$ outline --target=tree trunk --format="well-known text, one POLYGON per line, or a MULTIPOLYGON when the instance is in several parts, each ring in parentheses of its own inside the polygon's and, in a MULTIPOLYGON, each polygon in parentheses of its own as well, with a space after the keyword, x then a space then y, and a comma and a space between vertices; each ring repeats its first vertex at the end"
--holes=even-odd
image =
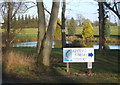
POLYGON ((103 54, 104 53, 105 43, 105 38, 104 34, 105 28, 105 16, 104 12, 105 14, 103 3, 105 2, 98 2, 99 6, 99 48, 100 54, 103 54))
POLYGON ((42 62, 44 66, 50 66, 50 56, 52 48, 52 43, 54 35, 54 33, 56 29, 57 20, 58 16, 59 6, 60 1, 55 2, 54 0, 53 3, 51 13, 50 20, 47 31, 42 42, 40 51, 40 55, 38 56, 42 57, 43 61, 44 62, 42 62))
POLYGON ((12 11, 11 7, 12 8, 11 6, 11 2, 8 2, 8 9, 7 14, 8 12, 7 17, 7 28, 6 39, 5 43, 6 41, 6 47, 5 51, 7 52, 10 48, 10 33, 11 23, 12 11))
POLYGON ((62 48, 66 47, 66 41, 65 28, 65 16, 66 4, 66 0, 63 0, 62 15, 62 48))
POLYGON ((46 29, 45 18, 44 8, 43 1, 39 2, 37 2, 38 14, 38 36, 37 49, 37 54, 41 53, 40 52, 42 40, 44 39, 46 29))

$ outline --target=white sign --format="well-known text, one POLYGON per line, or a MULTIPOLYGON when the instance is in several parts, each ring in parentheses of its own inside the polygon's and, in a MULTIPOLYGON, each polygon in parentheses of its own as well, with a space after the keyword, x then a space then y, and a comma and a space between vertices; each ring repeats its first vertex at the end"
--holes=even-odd
POLYGON ((64 29, 62 29, 62 32, 66 32, 66 30, 64 29))
POLYGON ((88 62, 87 65, 88 69, 92 69, 92 62, 88 62))
POLYGON ((63 62, 94 62, 94 48, 63 48, 63 62))

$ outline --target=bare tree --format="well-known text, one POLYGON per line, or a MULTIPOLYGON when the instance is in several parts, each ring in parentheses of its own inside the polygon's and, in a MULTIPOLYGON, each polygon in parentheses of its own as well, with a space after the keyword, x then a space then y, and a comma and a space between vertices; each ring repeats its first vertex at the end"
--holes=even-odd
POLYGON ((116 2, 115 0, 111 3, 104 2, 104 5, 113 12, 117 15, 120 20, 120 17, 119 6, 118 6, 120 2, 116 2))
POLYGON ((83 24, 84 21, 85 23, 85 18, 81 15, 83 14, 77 14, 77 19, 79 26, 83 24))
POLYGON ((104 47, 105 49, 105 21, 106 17, 105 14, 104 2, 98 2, 99 8, 99 50, 101 55, 103 55, 105 50, 104 47))
POLYGON ((3 44, 5 41, 5 43, 6 47, 5 45, 6 49, 4 50, 9 50, 9 49, 11 42, 13 42, 14 39, 11 39, 11 34, 13 34, 11 31, 11 23, 13 19, 17 14, 21 14, 22 12, 22 14, 26 12, 26 11, 32 7, 34 6, 32 6, 28 7, 27 4, 29 2, 15 2, 11 0, 11 2, 5 2, 5 1, 1 3, 0 4, 0 12, 2 16, 4 23, 2 24, 5 24, 6 22, 7 27, 6 28, 6 32, 3 34, 7 36, 5 37, 6 36, 1 36, 5 38, 2 39, 4 39, 3 44))
MULTIPOLYGON (((52 43, 54 35, 54 33, 56 29, 56 25, 58 16, 59 6, 60 1, 58 0, 56 3, 55 0, 53 0, 53 3, 51 13, 50 19, 47 31, 45 33, 44 38, 41 42, 41 45, 39 54, 37 60, 37 65, 40 66, 41 66, 42 63, 44 66, 50 66, 50 56, 52 48, 52 43)), ((40 3, 44 3, 42 2, 37 2, 40 3)), ((43 7, 41 4, 42 8, 43 8, 43 7)), ((38 14, 39 16, 39 11, 38 14)), ((38 4, 37 6, 39 6, 38 4)), ((40 8, 39 10, 41 10, 40 8)), ((39 23, 41 23, 40 21, 39 23)), ((44 19, 45 21, 45 18, 44 19)))
POLYGON ((38 14, 38 25, 39 23, 38 30, 38 37, 37 50, 38 55, 40 52, 41 45, 42 41, 44 38, 46 30, 45 18, 45 14, 44 9, 43 1, 39 2, 37 2, 38 14))

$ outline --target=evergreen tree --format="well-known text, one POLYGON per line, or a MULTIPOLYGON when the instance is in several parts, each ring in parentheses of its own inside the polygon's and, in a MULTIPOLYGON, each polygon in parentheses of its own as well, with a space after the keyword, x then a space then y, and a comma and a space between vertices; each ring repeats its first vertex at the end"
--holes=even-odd
POLYGON ((34 16, 33 15, 31 22, 31 26, 32 28, 36 28, 36 24, 37 22, 34 16))
POLYGON ((23 27, 27 28, 28 21, 28 17, 26 13, 24 22, 25 26, 23 27))
MULTIPOLYGON (((54 36, 55 40, 60 40, 61 38, 61 27, 57 24, 55 34, 54 36)), ((61 25, 62 24, 59 18, 57 19, 57 23, 58 23, 61 25)))
POLYGON ((25 18, 25 23, 28 19, 28 17, 26 13, 25 18))
POLYGON ((35 28, 39 27, 38 26, 38 17, 36 15, 35 22, 35 28))
POLYGON ((36 16, 35 20, 36 18, 36 21, 38 21, 38 17, 36 16))
POLYGON ((76 32, 76 26, 74 18, 71 18, 70 22, 68 26, 68 34, 70 35, 74 35, 76 32))
POLYGON ((17 27, 17 19, 15 15, 11 22, 11 28, 14 29, 17 27))
POLYGON ((18 17, 18 21, 22 20, 21 19, 19 15, 18 17))
POLYGON ((110 25, 108 20, 106 18, 105 21, 105 26, 104 35, 105 37, 109 37, 110 35, 110 25))
POLYGON ((22 15, 21 19, 24 24, 24 16, 22 15))
POLYGON ((82 32, 82 37, 85 38, 92 38, 94 35, 93 27, 92 26, 90 22, 90 21, 87 20, 84 24, 84 26, 82 32))
POLYGON ((16 15, 13 19, 13 21, 17 21, 16 15))

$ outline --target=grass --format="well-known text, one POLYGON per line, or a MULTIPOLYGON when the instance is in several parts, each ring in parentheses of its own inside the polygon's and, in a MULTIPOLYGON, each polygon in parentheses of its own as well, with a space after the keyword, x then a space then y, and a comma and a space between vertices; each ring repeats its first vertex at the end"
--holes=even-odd
POLYGON ((20 39, 24 40, 25 39, 35 41, 37 40, 37 30, 39 29, 35 28, 28 28, 21 30, 21 32, 17 35, 18 39, 19 39, 22 40, 20 39))
POLYGON ((10 51, 9 53, 8 51, 6 55, 5 53, 5 56, 3 60, 5 61, 3 61, 6 66, 5 70, 4 68, 5 72, 9 72, 7 73, 12 72, 25 71, 27 70, 25 69, 31 68, 29 67, 34 66, 35 60, 35 58, 33 56, 29 55, 29 56, 24 54, 19 51, 20 52, 10 51))
POLYGON ((54 70, 51 70, 50 75, 44 74, 35 73, 35 72, 28 69, 26 69, 30 66, 31 67, 33 66, 32 61, 34 64, 34 58, 33 56, 36 51, 34 50, 37 48, 18 48, 16 47, 11 50, 14 51, 10 54, 8 54, 9 56, 7 60, 7 61, 6 65, 10 67, 7 69, 14 69, 11 71, 15 71, 12 73, 16 73, 17 76, 24 79, 30 79, 35 82, 40 82, 63 83, 98 83, 118 83, 118 54, 118 50, 108 50, 106 51, 104 56, 102 56, 100 55, 98 50, 95 50, 95 62, 93 64, 93 68, 92 70, 94 74, 92 76, 88 76, 84 73, 87 71, 87 63, 70 63, 70 74, 68 75, 65 70, 66 70, 66 63, 63 63, 62 60, 62 49, 58 49, 56 48, 52 50, 51 57, 51 64, 54 70), (30 61, 31 63, 28 62, 30 61), (12 66, 11 64, 12 62, 12 66), (52 76, 51 74, 52 72, 52 76), (21 62, 23 63, 20 63, 21 62))
MULTIPOLYGON (((119 32, 119 26, 112 26, 110 27, 111 31, 111 35, 119 35, 118 30, 119 32)), ((76 27, 76 34, 81 34, 82 32, 83 27, 76 27)), ((93 27, 94 31, 94 35, 99 35, 99 30, 98 25, 97 27, 93 27)), ((66 34, 68 33, 67 31, 66 34)), ((67 29, 67 28, 66 27, 66 29, 67 29)))
MULTIPOLYGON (((37 39, 38 29, 36 28, 25 28, 21 30, 20 33, 17 34, 17 39, 23 41, 37 41, 37 39)), ((111 35, 119 35, 119 33, 118 33, 120 29, 117 29, 120 27, 116 26, 111 26, 111 35)), ((81 35, 83 27, 76 27, 76 34, 77 34, 81 35)), ((99 31, 98 27, 93 27, 94 31, 94 35, 99 35, 99 31)), ((66 31, 66 34, 68 34, 68 31, 66 31)), ((67 27, 66 28, 67 30, 67 27)), ((1 31, 1 30, 0 29, 0 31, 1 31)), ((3 30, 2 29, 2 31, 3 31, 3 30)))
MULTIPOLYGON (((110 27, 111 33, 109 34, 114 35, 119 35, 119 33, 118 33, 120 29, 117 29, 120 27, 116 26, 112 26, 110 27)), ((77 27, 76 30, 76 34, 81 34, 82 32, 83 27, 77 27)), ((99 35, 99 31, 98 27, 93 27, 94 31, 94 35, 99 35)))

